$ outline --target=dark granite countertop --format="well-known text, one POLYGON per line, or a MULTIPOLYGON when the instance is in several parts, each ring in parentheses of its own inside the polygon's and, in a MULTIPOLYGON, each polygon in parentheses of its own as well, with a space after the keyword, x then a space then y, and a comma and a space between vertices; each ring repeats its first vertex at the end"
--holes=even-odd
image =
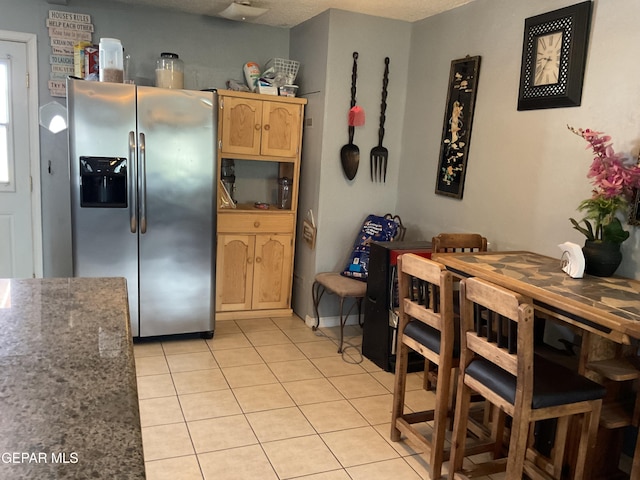
POLYGON ((13 480, 80 479, 145 479, 134 360, 125 280, 121 278, 58 278, 48 279, 0 280, 0 478, 13 480))

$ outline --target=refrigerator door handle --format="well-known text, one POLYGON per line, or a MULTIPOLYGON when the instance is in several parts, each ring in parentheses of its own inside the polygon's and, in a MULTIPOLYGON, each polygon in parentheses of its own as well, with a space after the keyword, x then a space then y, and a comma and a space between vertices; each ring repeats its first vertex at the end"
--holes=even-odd
POLYGON ((136 233, 137 229, 137 206, 136 183, 137 173, 135 153, 136 148, 135 139, 135 132, 131 131, 129 133, 129 147, 128 170, 128 178, 127 180, 129 188, 128 195, 129 203, 130 225, 130 229, 131 233, 136 233))
POLYGON ((139 137, 139 157, 140 161, 139 165, 138 186, 140 205, 140 233, 145 234, 147 229, 146 208, 146 155, 145 134, 140 132, 139 137))

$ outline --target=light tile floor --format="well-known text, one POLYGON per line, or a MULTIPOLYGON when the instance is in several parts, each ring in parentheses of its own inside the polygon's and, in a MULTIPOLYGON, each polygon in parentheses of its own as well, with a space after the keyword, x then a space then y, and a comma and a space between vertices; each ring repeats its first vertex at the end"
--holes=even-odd
MULTIPOLYGON (((343 355, 337 354, 338 328, 326 328, 314 333, 299 317, 218 321, 213 340, 187 339, 139 343, 134 345, 144 452, 148 480, 270 480, 287 479, 326 480, 429 479, 428 466, 420 451, 403 442, 393 443, 389 439, 394 374, 385 372, 360 354, 362 330, 356 326, 346 326, 345 333, 349 346, 343 355)), ((406 405, 415 411, 433 405, 434 395, 421 389, 421 373, 409 374, 406 405)), ((492 475, 483 480, 504 478, 492 475)))

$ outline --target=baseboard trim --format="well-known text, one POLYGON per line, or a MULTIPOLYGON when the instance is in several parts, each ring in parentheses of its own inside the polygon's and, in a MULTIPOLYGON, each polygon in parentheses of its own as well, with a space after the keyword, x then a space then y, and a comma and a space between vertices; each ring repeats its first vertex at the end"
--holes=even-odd
POLYGON ((272 317, 285 317, 293 315, 293 310, 289 308, 287 309, 257 310, 249 311, 240 311, 218 312, 215 313, 216 320, 233 320, 250 319, 272 317))
MULTIPOLYGON (((333 327, 340 326, 340 316, 332 316, 330 317, 320 317, 319 328, 328 328, 333 327)), ((305 324, 310 327, 316 326, 316 320, 315 316, 306 315, 305 320, 305 324)), ((357 316, 349 316, 345 325, 357 325, 359 324, 357 316)))

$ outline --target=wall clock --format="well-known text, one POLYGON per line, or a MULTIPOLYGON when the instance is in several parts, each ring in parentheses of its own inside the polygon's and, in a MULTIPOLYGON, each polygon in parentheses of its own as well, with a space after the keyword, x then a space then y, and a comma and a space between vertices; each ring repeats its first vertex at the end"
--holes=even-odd
POLYGON ((579 106, 581 102, 582 89, 591 14, 592 1, 587 1, 525 19, 524 36, 518 106, 518 110, 528 110, 560 107, 579 106))

